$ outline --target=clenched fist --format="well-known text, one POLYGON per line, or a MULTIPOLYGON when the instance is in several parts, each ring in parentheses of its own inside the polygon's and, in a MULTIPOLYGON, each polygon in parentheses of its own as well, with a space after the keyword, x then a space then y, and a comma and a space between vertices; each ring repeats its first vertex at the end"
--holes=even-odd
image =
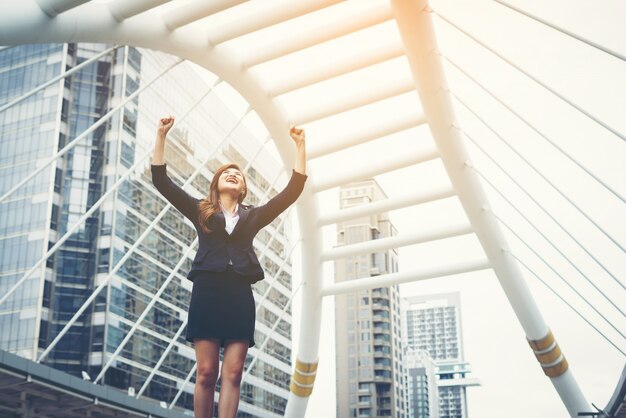
POLYGON ((170 115, 169 117, 160 118, 157 130, 158 134, 163 136, 164 137, 165 137, 173 125, 174 123, 175 118, 174 117, 170 115))
POLYGON ((297 145, 304 143, 305 139, 305 134, 304 129, 299 129, 297 128, 293 125, 291 125, 289 132, 291 137, 297 145))

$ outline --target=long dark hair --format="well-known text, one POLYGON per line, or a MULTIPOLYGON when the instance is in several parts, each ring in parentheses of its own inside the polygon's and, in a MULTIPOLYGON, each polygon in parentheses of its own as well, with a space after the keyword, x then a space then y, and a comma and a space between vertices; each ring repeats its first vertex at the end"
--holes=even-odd
MULTIPOLYGON (((212 233, 208 226, 208 219, 215 213, 221 211, 219 204, 219 192, 218 185, 220 177, 224 171, 230 168, 235 168, 241 172, 240 167, 235 163, 227 163, 218 168, 213 177, 210 186, 208 195, 199 202, 198 218, 201 229, 206 233, 212 233)), ((242 172, 244 184, 244 188, 238 199, 238 203, 242 203, 247 194, 247 185, 245 177, 242 172)))

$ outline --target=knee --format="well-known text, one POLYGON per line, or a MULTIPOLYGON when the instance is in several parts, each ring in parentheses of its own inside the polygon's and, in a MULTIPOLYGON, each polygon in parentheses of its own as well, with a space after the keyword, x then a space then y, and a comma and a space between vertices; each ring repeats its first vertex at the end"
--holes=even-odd
POLYGON ((202 364, 198 363, 197 369, 196 384, 198 384, 204 388, 209 389, 215 389, 218 376, 218 369, 217 365, 206 364, 202 364))
POLYGON ((222 369, 221 378, 222 382, 227 382, 232 385, 236 386, 240 385, 243 374, 244 364, 243 362, 231 362, 227 364, 223 362, 222 369))

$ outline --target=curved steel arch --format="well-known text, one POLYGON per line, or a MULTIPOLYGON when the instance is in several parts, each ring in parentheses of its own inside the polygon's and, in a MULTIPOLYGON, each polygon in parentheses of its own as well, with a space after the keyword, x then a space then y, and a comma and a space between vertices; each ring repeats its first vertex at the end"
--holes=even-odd
MULTIPOLYGON (((288 113, 263 87, 262 82, 249 72, 242 60, 225 45, 211 45, 208 34, 192 22, 214 12, 238 4, 238 0, 222 1, 209 7, 206 2, 196 0, 188 3, 186 9, 169 18, 150 10, 166 2, 162 0, 134 0, 130 6, 128 1, 114 0, 108 3, 98 3, 82 0, 23 0, 18 7, 6 4, 0 17, 0 43, 7 45, 44 42, 92 42, 130 45, 158 50, 187 59, 207 69, 234 87, 248 102, 257 113, 274 139, 281 158, 287 167, 292 165, 294 157, 287 131, 290 122, 288 113)), ((441 140, 437 141, 450 176, 473 226, 479 230, 479 237, 538 357, 556 353, 557 347, 525 285, 518 279, 521 275, 509 256, 499 252, 504 241, 493 219, 479 212, 486 201, 476 180, 470 175, 459 173, 459 164, 465 156, 463 148, 457 146, 458 134, 445 133, 451 107, 445 98, 438 98, 419 80, 431 76, 440 86, 443 78, 437 72, 437 61, 419 67, 424 54, 403 35, 405 46, 413 46, 408 56, 420 95, 431 103, 424 106, 434 136, 454 138, 455 144, 447 145, 441 140), (441 118, 434 114, 435 109, 445 110, 441 118), (505 278, 510 273, 513 279, 505 278)), ((298 202, 298 219, 302 235, 303 289, 302 328, 308 332, 301 332, 296 368, 285 416, 304 416, 316 370, 320 330, 322 290, 322 237, 318 221, 320 217, 314 187, 308 184, 298 202)), ((392 1, 402 35, 412 33, 411 22, 420 21, 420 34, 433 41, 430 17, 424 19, 425 1, 392 1)), ((566 367, 551 378, 572 416, 589 408, 571 373, 566 367)), ((283 4, 288 9, 273 19, 276 23, 304 12, 318 9, 337 2, 326 0, 315 5, 301 6, 283 4)), ((561 356, 545 363, 553 368, 564 363, 561 356)), ((405 276, 388 277, 388 284, 409 280, 405 276)), ((481 268, 485 266, 454 266, 460 271, 481 268)), ((261 20, 268 24, 273 23, 269 11, 261 20)), ((234 37, 247 32, 236 29, 230 34, 234 37)), ((433 272, 431 276, 455 271, 451 269, 443 272, 433 272)), ((250 31, 259 30, 259 26, 251 25, 250 31)))
MULTIPOLYGON (((157 50, 184 58, 205 68, 233 86, 248 102, 264 123, 275 143, 281 157, 286 166, 293 165, 294 158, 291 140, 287 133, 290 122, 278 103, 271 98, 249 72, 245 71, 241 62, 225 48, 210 48, 207 42, 203 44, 195 31, 182 28, 172 33, 164 24, 160 25, 148 16, 140 15, 122 25, 115 20, 104 3, 92 3, 82 6, 82 13, 66 12, 51 19, 30 0, 17 15, 4 17, 0 34, 1 44, 12 45, 42 42, 76 42, 119 43, 157 50)), ((302 334, 298 359, 305 364, 317 364, 321 310, 321 294, 322 272, 319 258, 322 248, 321 232, 316 223, 320 215, 311 187, 306 186, 297 204, 299 225, 302 236, 302 267, 304 284, 301 297, 309 303, 303 303, 302 318, 306 318, 308 332, 302 334)), ((308 397, 296 397, 291 391, 288 407, 292 414, 303 416, 308 397)), ((13 13, 20 8, 11 8, 13 13)))

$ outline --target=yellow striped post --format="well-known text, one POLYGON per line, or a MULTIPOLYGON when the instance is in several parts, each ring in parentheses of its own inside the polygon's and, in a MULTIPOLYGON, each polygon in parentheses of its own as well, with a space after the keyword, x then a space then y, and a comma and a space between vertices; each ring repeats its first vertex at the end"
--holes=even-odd
POLYGON ((568 369, 568 364, 551 331, 548 329, 548 333, 542 338, 538 340, 528 340, 529 344, 533 350, 533 351, 545 374, 551 378, 563 375, 568 369))
POLYGON ((311 395, 313 389, 318 363, 305 363, 296 358, 296 366, 291 380, 290 389, 294 394, 300 397, 307 397, 311 395))

